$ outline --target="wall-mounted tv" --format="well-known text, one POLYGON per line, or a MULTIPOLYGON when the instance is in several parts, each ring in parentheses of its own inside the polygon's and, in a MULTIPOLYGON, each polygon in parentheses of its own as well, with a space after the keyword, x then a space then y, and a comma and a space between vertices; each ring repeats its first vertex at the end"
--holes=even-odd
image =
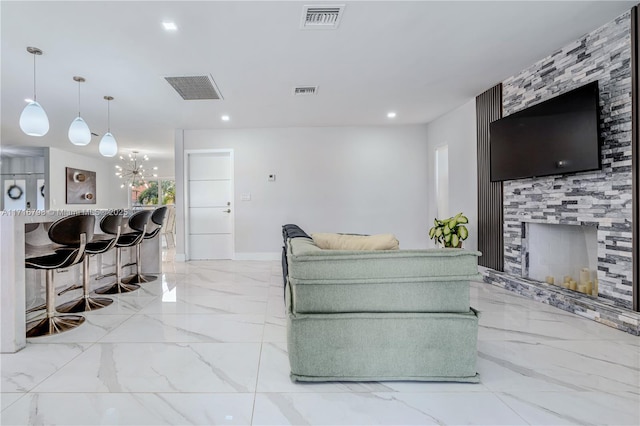
POLYGON ((565 93, 490 123, 490 169, 491 181, 500 181, 571 173, 601 169, 601 139, 599 130, 600 116, 598 81, 596 81, 565 93))

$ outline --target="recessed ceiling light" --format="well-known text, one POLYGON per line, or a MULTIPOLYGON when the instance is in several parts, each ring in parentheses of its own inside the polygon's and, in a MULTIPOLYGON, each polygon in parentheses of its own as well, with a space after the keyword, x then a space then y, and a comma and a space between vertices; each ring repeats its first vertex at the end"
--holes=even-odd
POLYGON ((229 115, 222 115, 221 118, 222 121, 229 121, 230 119, 229 115))
POLYGON ((175 23, 173 22, 163 22, 162 24, 165 30, 169 31, 173 31, 177 30, 177 27, 175 23))
POLYGON ((394 118, 396 117, 396 113, 394 112, 389 112, 387 115, 388 118, 394 118))

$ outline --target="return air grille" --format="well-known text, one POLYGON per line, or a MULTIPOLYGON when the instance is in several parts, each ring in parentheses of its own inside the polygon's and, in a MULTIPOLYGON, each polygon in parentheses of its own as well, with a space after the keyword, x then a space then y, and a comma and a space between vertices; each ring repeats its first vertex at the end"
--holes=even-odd
POLYGON ((335 5, 331 6, 305 6, 303 10, 302 25, 300 26, 304 29, 336 29, 340 22, 344 8, 344 5, 335 5))
POLYGON ((311 95, 315 95, 317 91, 317 86, 301 86, 299 87, 295 87, 294 90, 294 95, 298 96, 311 95))
POLYGON ((217 89, 213 80, 209 75, 200 75, 198 76, 165 77, 165 79, 178 93, 184 100, 215 100, 222 99, 222 97, 217 89))

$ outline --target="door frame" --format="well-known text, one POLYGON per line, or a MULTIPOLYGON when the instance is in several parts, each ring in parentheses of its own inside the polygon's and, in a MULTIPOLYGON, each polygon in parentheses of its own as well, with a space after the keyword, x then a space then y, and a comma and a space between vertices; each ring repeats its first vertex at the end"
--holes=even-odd
POLYGON ((184 189, 184 207, 183 211, 184 217, 185 241, 184 247, 185 253, 185 261, 191 260, 190 255, 190 235, 189 202, 190 193, 189 188, 189 165, 190 155, 224 153, 228 153, 230 161, 231 187, 231 196, 232 200, 231 213, 231 260, 235 260, 235 191, 234 150, 229 148, 227 149, 198 149, 184 150, 183 165, 184 175, 183 173, 184 189))

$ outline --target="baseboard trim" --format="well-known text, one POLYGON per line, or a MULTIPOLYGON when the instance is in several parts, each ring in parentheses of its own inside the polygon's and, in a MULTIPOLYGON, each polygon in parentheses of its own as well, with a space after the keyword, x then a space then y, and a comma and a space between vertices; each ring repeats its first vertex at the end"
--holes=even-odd
POLYGON ((267 261, 280 260, 281 256, 281 252, 242 252, 240 253, 236 252, 233 260, 250 260, 267 261))

